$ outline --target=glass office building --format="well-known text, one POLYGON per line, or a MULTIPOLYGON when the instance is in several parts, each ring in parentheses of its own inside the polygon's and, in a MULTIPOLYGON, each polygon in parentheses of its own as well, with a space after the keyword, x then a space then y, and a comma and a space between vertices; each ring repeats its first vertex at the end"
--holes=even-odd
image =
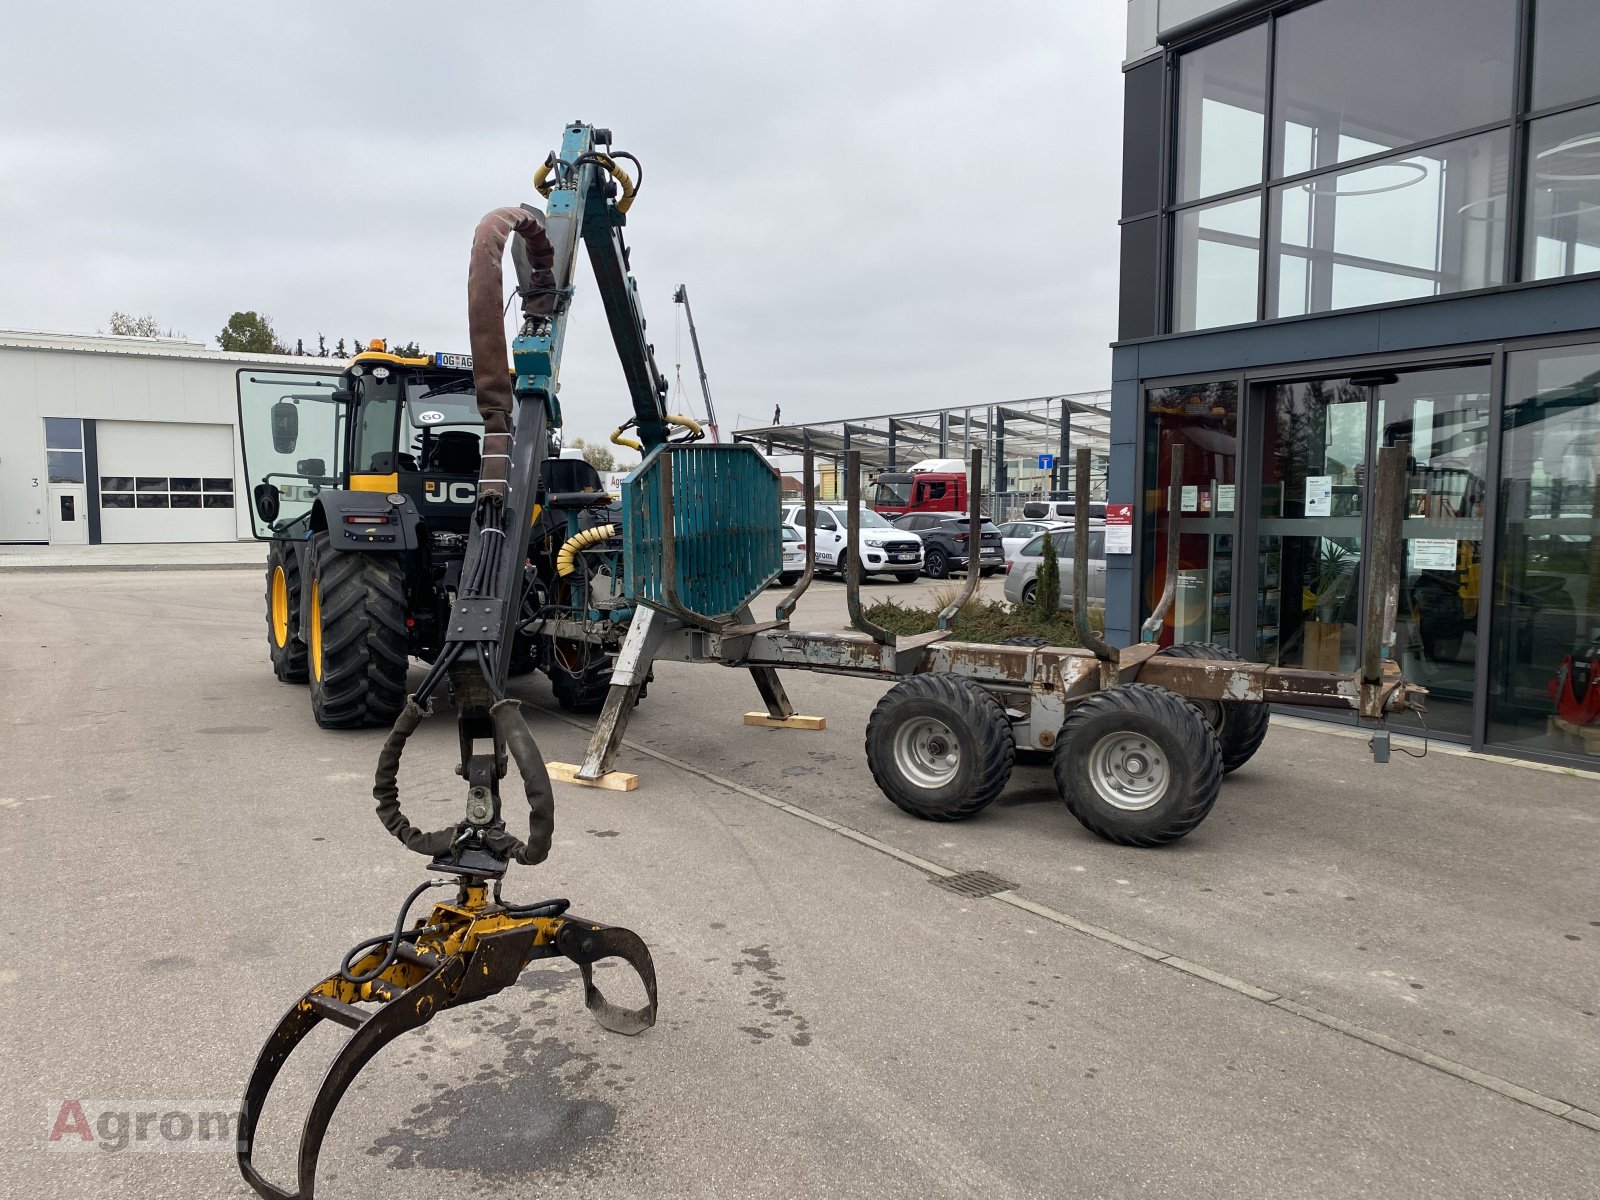
POLYGON ((1426 721, 1434 735, 1498 751, 1600 769, 1600 679, 1585 683, 1600 655, 1600 73, 1600 3, 1590 0, 1322 0, 1306 2, 1131 0, 1127 65, 1119 339, 1114 349, 1111 491, 1136 505, 1135 553, 1108 563, 1108 625, 1129 640, 1163 590, 1167 537, 1179 538, 1178 598, 1162 639, 1219 641, 1260 662, 1349 671, 1370 613, 1363 609, 1373 465, 1380 446, 1410 445, 1402 591, 1394 656, 1433 693, 1426 721), (1185 447, 1178 512, 1167 511, 1172 446, 1185 447))

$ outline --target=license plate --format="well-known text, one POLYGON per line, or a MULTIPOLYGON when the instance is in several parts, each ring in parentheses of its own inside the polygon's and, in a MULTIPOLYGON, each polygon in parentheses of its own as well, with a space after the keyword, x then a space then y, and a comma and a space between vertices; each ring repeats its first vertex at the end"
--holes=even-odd
POLYGON ((981 555, 987 557, 997 557, 1001 555, 1001 550, 997 548, 986 547, 981 550, 981 555))
POLYGON ((915 561, 916 557, 915 553, 897 552, 889 556, 894 561, 915 561))

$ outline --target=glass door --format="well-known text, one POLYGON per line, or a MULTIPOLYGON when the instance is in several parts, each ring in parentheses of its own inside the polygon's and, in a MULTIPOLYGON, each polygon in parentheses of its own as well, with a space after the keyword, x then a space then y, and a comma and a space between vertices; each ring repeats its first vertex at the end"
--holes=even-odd
POLYGON ((1349 673, 1357 664, 1362 628, 1371 615, 1363 611, 1367 572, 1362 549, 1370 535, 1372 470, 1378 446, 1409 444, 1402 580, 1392 654, 1409 678, 1430 688, 1428 727, 1468 739, 1473 729, 1491 376, 1489 364, 1378 372, 1263 386, 1262 470, 1257 529, 1255 658, 1279 665, 1349 673))
MULTIPOLYGON (((1375 435, 1381 446, 1409 442, 1407 511, 1403 526, 1404 557, 1393 654, 1410 680, 1430 688, 1426 721, 1429 729, 1470 738, 1473 728, 1484 527, 1491 377, 1489 364, 1405 372, 1385 377, 1379 384, 1375 435)), ((1398 722, 1415 724, 1409 713, 1398 722)))
POLYGON ((1254 658, 1269 664, 1346 672, 1355 666, 1359 637, 1365 477, 1370 437, 1371 388, 1344 378, 1273 384, 1265 386, 1261 482, 1258 502, 1256 594, 1241 600, 1255 608, 1254 658))

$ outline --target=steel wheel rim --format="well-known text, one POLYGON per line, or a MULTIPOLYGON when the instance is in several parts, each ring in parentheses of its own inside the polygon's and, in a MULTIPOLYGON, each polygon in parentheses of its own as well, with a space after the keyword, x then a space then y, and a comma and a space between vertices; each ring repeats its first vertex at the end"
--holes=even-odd
POLYGON ((288 592, 285 574, 282 565, 274 566, 271 582, 270 605, 272 628, 275 645, 280 649, 288 644, 288 592))
POLYGON ((931 716, 922 716, 907 721, 896 731, 893 748, 896 766, 909 781, 922 788, 935 789, 942 787, 953 781, 960 769, 960 749, 955 734, 943 721, 931 716))
POLYGON ((1098 794, 1105 802, 1122 811, 1135 812, 1151 808, 1165 797, 1171 782, 1171 772, 1167 757, 1160 747, 1147 736, 1125 730, 1103 736, 1088 753, 1088 769, 1090 778, 1098 794))
POLYGON ((1195 700, 1191 698, 1190 703, 1199 710, 1200 714, 1215 733, 1220 737, 1225 728, 1227 715, 1227 708, 1222 702, 1206 699, 1195 700))
POLYGON ((310 644, 312 667, 315 679, 320 682, 323 676, 322 631, 320 603, 320 583, 314 579, 311 585, 310 608, 310 644))

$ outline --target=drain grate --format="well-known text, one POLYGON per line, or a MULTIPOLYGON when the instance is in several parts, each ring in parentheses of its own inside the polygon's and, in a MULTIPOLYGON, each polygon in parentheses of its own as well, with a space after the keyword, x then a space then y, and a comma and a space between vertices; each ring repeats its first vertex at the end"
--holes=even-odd
POLYGON ((1014 890, 1019 886, 987 871, 978 870, 960 873, 949 877, 931 879, 930 882, 943 889, 968 897, 984 897, 1003 891, 1014 890))

